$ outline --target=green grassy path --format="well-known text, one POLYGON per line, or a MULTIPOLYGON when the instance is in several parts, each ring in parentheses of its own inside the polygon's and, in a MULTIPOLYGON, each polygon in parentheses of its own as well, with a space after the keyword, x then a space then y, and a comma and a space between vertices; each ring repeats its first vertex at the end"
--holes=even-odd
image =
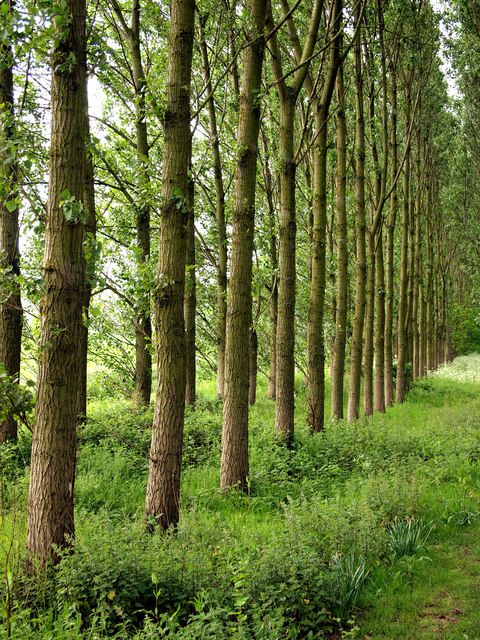
POLYGON ((429 560, 417 560, 412 572, 402 571, 401 581, 398 567, 388 567, 379 575, 375 576, 363 603, 368 608, 357 622, 358 628, 352 633, 353 637, 365 640, 464 640, 478 640, 480 636, 480 525, 478 521, 465 527, 440 526, 436 538, 432 538, 427 556, 429 560))

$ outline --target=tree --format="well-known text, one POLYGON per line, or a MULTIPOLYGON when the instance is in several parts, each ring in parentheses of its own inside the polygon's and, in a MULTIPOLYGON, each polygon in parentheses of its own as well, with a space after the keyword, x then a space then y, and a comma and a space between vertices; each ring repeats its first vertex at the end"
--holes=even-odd
MULTIPOLYGON (((294 429, 294 385, 295 363, 294 357, 295 335, 295 294, 296 278, 295 255, 296 229, 295 192, 296 160, 294 150, 294 123, 296 103, 308 71, 309 62, 315 47, 323 4, 322 0, 316 0, 312 9, 305 43, 301 53, 298 68, 294 71, 292 84, 288 84, 285 77, 276 33, 273 34, 269 44, 275 81, 280 102, 280 128, 279 151, 281 159, 280 172, 279 288, 278 301, 276 347, 276 407, 275 432, 289 444, 292 442, 294 429)), ((283 5, 284 16, 289 16, 288 4, 284 0, 283 5)), ((273 18, 269 7, 269 28, 273 31, 273 18)))
POLYGON ((44 279, 44 293, 41 304, 40 358, 38 367, 37 396, 33 437, 27 520, 27 550, 30 562, 60 559, 53 546, 64 547, 69 544, 74 533, 73 493, 75 477, 77 404, 77 391, 81 374, 79 363, 85 283, 84 231, 85 209, 83 201, 86 157, 86 74, 85 33, 86 11, 85 0, 67 0, 62 13, 58 14, 51 58, 51 101, 52 105, 49 190, 47 208, 43 267, 44 279))
POLYGON ((190 110, 190 89, 194 28, 194 0, 172 0, 170 12, 170 31, 168 47, 168 69, 164 123, 164 158, 162 192, 163 201, 159 223, 159 252, 155 299, 155 321, 157 364, 157 381, 145 509, 146 525, 151 531, 157 525, 164 529, 177 522, 179 517, 179 496, 184 417, 185 387, 185 340, 184 307, 186 253, 186 235, 188 200, 188 176, 191 153, 190 110))
MULTIPOLYGON (((0 47, 0 163, 0 269, 6 285, 6 291, 0 290, 0 362, 4 365, 6 373, 13 379, 18 379, 20 368, 22 325, 23 314, 18 281, 16 279, 20 273, 18 167, 16 156, 13 73, 12 69, 14 62, 11 45, 2 40, 0 47)), ((0 420, 0 443, 17 439, 17 423, 10 412, 4 420, 0 420)), ((6 20, 13 15, 13 9, 11 5, 6 20)))
POLYGON ((236 137, 237 155, 235 178, 235 197, 232 221, 232 236, 231 267, 227 308, 224 402, 223 412, 221 470, 220 483, 221 487, 237 486, 246 487, 248 472, 248 403, 249 381, 249 335, 252 318, 252 300, 251 291, 256 177, 260 115, 261 76, 265 45, 266 0, 248 0, 246 40, 243 58, 238 128, 236 137))

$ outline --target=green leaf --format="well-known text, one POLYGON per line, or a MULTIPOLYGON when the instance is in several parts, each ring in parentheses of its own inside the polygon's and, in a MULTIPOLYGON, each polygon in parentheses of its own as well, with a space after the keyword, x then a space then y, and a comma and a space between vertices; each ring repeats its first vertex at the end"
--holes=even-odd
POLYGON ((7 201, 5 204, 8 211, 11 212, 15 211, 17 209, 18 203, 14 200, 10 201, 7 201))
POLYGON ((61 198, 64 200, 66 200, 71 197, 70 191, 68 189, 64 189, 61 194, 61 198))

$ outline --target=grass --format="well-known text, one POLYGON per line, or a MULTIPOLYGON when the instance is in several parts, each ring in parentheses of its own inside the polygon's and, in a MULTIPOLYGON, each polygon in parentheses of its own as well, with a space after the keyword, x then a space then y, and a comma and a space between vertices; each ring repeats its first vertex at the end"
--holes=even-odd
POLYGON ((470 356, 415 384, 405 403, 367 419, 329 424, 322 434, 310 435, 305 424, 305 388, 300 378, 297 383, 295 445, 290 449, 278 445, 273 434, 274 402, 266 397, 265 383, 260 380, 256 404, 250 411, 251 471, 247 495, 234 490, 226 495, 218 490, 221 428, 221 403, 217 400, 214 381, 200 382, 197 409, 186 413, 180 523, 177 532, 150 537, 144 534, 142 523, 152 408, 135 414, 126 400, 108 397, 117 386, 91 386, 90 419, 80 431, 76 489, 76 553, 67 555, 42 586, 33 585, 24 571, 24 530, 28 474, 29 440, 26 433, 17 449, 4 448, 0 453, 3 487, 1 544, 0 553, 4 628, 0 627, 0 640, 10 625, 10 638, 95 638, 248 639, 351 637, 366 638, 474 638, 479 621, 475 606, 478 593, 480 486, 480 356, 470 356), (4 603, 9 588, 9 610, 4 603))

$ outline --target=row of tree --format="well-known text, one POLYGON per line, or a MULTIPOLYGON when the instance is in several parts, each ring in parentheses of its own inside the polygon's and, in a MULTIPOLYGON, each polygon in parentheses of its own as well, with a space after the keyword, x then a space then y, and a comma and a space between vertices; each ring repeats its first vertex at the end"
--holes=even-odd
POLYGON ((0 99, 1 121, 0 249, 1 253, 0 356, 4 409, 0 440, 15 439, 25 395, 17 384, 22 343, 38 356, 27 540, 29 555, 47 560, 74 532, 73 499, 77 423, 86 415, 88 333, 91 356, 133 377, 133 402, 138 408, 151 402, 152 354, 156 355, 156 390, 145 513, 147 526, 166 528, 178 521, 184 409, 195 402, 197 370, 214 369, 223 406, 221 487, 246 487, 248 475, 248 406, 255 401, 256 371, 268 368, 269 394, 276 401, 275 432, 287 446, 294 438, 295 375, 303 372, 308 395, 307 421, 314 433, 324 429, 326 355, 330 365, 332 418, 352 420, 371 414, 404 399, 410 378, 419 378, 451 357, 454 349, 470 348, 475 319, 477 236, 473 213, 478 187, 478 8, 475 0, 459 0, 450 51, 462 79, 465 99, 453 110, 440 65, 440 18, 428 1, 314 0, 308 3, 263 0, 171 1, 169 6, 149 0, 101 0, 88 6, 85 0, 1 1, 0 99), (87 76, 103 102, 102 114, 88 117, 87 76), (20 265, 19 237, 25 254, 20 265))

